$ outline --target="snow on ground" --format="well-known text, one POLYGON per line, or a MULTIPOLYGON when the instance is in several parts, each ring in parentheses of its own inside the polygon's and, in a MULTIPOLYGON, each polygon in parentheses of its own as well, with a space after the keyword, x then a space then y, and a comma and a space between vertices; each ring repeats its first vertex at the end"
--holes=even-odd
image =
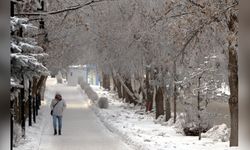
MULTIPOLYGON (((46 88, 44 99, 45 97, 45 101, 42 101, 41 107, 38 113, 39 114, 36 119, 36 123, 32 123, 32 126, 28 126, 28 120, 26 120, 26 134, 25 139, 21 139, 17 146, 12 149, 16 150, 34 150, 39 148, 42 133, 46 124, 50 118, 49 114, 48 116, 50 110, 48 106, 47 108, 47 100, 54 96, 54 93, 51 91, 47 89, 46 88)), ((55 85, 57 82, 49 77, 46 83, 46 87, 49 87, 55 85)))
POLYGON ((226 127, 228 126, 225 124, 221 124, 223 125, 217 125, 212 128, 208 131, 206 133, 202 134, 202 137, 207 137, 213 139, 215 141, 220 141, 224 142, 225 141, 229 141, 230 133, 230 129, 226 127))
MULTIPOLYGON (((80 87, 70 87, 64 84, 56 84, 56 79, 48 78, 46 85, 45 100, 39 112, 39 116, 37 118, 37 123, 30 127, 27 126, 26 131, 26 139, 21 141, 18 147, 14 148, 14 150, 29 150, 44 149, 48 150, 53 149, 81 149, 81 148, 93 150, 94 149, 105 149, 105 145, 108 146, 107 149, 114 148, 114 150, 129 149, 127 145, 131 146, 136 150, 184 150, 205 150, 209 149, 218 150, 226 150, 231 149, 228 142, 223 142, 217 141, 212 138, 203 138, 200 142, 197 137, 190 137, 184 136, 176 130, 181 126, 170 122, 162 124, 161 120, 154 120, 154 114, 148 114, 139 108, 124 103, 118 99, 115 93, 106 91, 96 86, 91 87, 98 93, 99 97, 107 97, 109 100, 109 109, 100 109, 93 105, 89 107, 91 104, 86 97, 85 93, 81 91, 80 87), (64 119, 64 131, 62 137, 54 137, 52 132, 51 119, 49 111, 48 103, 57 91, 61 92, 65 99, 67 99, 68 107, 64 119), (106 130, 94 114, 92 110, 94 110, 103 123, 113 134, 106 130), (120 139, 120 137, 128 144, 126 145, 120 139), (116 136, 117 133, 120 136, 116 136)), ((214 137, 218 135, 213 131, 227 131, 225 126, 218 126, 202 137, 214 137)))
POLYGON ((90 106, 89 100, 86 95, 79 86, 68 86, 65 84, 56 84, 56 78, 48 78, 47 81, 45 96, 45 102, 40 112, 39 111, 38 123, 33 125, 32 127, 27 128, 27 132, 26 139, 16 148, 13 150, 131 150, 130 146, 124 143, 118 135, 114 134, 107 129, 93 111, 90 106), (56 92, 61 92, 63 99, 67 102, 67 107, 64 112, 63 121, 62 135, 58 136, 59 135, 54 136, 53 133, 52 121, 51 117, 49 113, 49 105, 51 100, 56 92))
POLYGON ((127 143, 131 144, 137 148, 135 149, 146 150, 176 150, 206 150, 211 149, 215 150, 219 150, 238 149, 236 148, 229 148, 229 142, 224 142, 216 141, 210 138, 203 138, 199 142, 198 137, 184 136, 176 131, 176 125, 170 123, 166 123, 165 125, 160 124, 155 120, 153 114, 147 114, 142 110, 138 107, 134 107, 130 105, 126 104, 119 100, 114 92, 110 92, 106 91, 101 88, 96 86, 91 86, 97 93, 101 97, 107 97, 109 100, 109 109, 100 109, 95 106, 92 107, 103 122, 111 131, 119 134, 127 143))
POLYGON ((12 148, 15 150, 33 150, 37 149, 38 146, 39 148, 40 138, 41 140, 42 131, 45 129, 43 128, 46 121, 45 113, 46 108, 43 106, 42 106, 40 111, 39 112, 39 116, 37 118, 37 123, 33 123, 33 126, 29 127, 28 125, 28 121, 26 124, 26 137, 25 139, 21 139, 17 146, 17 147, 12 148))

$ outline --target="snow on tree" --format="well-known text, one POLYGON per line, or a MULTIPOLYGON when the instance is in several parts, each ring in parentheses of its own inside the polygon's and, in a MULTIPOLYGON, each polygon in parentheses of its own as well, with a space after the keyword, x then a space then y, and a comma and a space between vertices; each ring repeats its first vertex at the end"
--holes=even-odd
POLYGON ((37 58, 48 56, 44 53, 43 54, 43 49, 39 46, 37 46, 37 42, 33 39, 32 38, 24 37, 26 33, 30 29, 37 29, 36 27, 31 24, 28 23, 28 19, 25 18, 11 17, 11 35, 12 33, 11 40, 11 74, 12 78, 20 82, 23 78, 23 76, 25 76, 30 79, 35 76, 48 75, 48 71, 46 67, 40 62, 39 62, 37 58))
MULTIPOLYGON (((192 134, 199 134, 200 137, 202 132, 204 132, 211 128, 214 119, 210 113, 206 109, 210 102, 211 101, 220 99, 222 97, 218 97, 218 90, 221 84, 223 77, 219 72, 220 67, 218 66, 216 56, 212 55, 213 56, 207 56, 204 58, 198 58, 195 60, 199 62, 197 66, 194 64, 188 67, 190 69, 185 71, 182 76, 183 80, 177 83, 178 87, 182 89, 182 94, 180 95, 183 105, 187 105, 186 107, 187 117, 185 130, 186 134, 190 134, 187 132, 195 132, 192 134), (193 129, 195 131, 189 131, 193 129)), ((223 98, 226 99, 226 97, 223 98)))
MULTIPOLYGON (((34 78, 41 78, 41 76, 48 76, 49 74, 48 70, 43 64, 43 59, 48 56, 43 50, 32 36, 37 33, 38 28, 34 26, 29 22, 27 18, 20 18, 15 16, 10 18, 11 28, 11 47, 10 51, 11 69, 11 101, 12 107, 11 105, 12 112, 13 128, 13 143, 15 147, 21 138, 21 137, 25 137, 25 122, 27 115, 25 117, 24 105, 28 100, 31 101, 30 97, 31 93, 31 83, 33 87, 36 83, 32 82, 34 78), (16 114, 17 111, 20 111, 21 116, 16 114), (17 103, 20 103, 19 106, 17 106, 17 103), (14 120, 14 118, 19 120, 14 120)), ((30 116, 30 121, 33 119, 30 116)), ((35 110, 33 107, 33 113, 35 110)), ((35 100, 32 101, 35 103, 35 100)))
MULTIPOLYGON (((107 82, 107 86, 110 77, 113 77, 118 90, 118 94, 129 102, 138 103, 139 94, 143 95, 143 101, 139 103, 147 103, 147 110, 152 110, 152 103, 156 101, 156 107, 158 114, 167 113, 166 121, 171 117, 171 111, 170 102, 175 103, 184 100, 191 104, 190 100, 197 96, 199 91, 202 102, 204 105, 211 100, 227 100, 229 95, 223 95, 219 90, 222 84, 229 85, 231 94, 237 96, 237 87, 235 83, 237 75, 233 63, 237 63, 236 55, 237 49, 237 31, 238 23, 237 18, 238 8, 238 0, 221 1, 209 0, 177 0, 173 1, 157 0, 159 1, 151 0, 147 1, 143 0, 118 0, 116 1, 106 1, 73 11, 64 12, 61 14, 51 15, 46 18, 49 32, 50 49, 48 53, 53 56, 49 62, 51 66, 57 65, 61 67, 65 67, 70 64, 84 63, 96 63, 103 76, 103 81, 107 82), (165 105, 168 111, 162 112, 163 105, 162 100, 163 98, 165 105), (52 61, 55 57, 59 61, 52 61)), ((50 5, 52 10, 61 7, 67 7, 71 5, 71 0, 65 1, 53 1, 50 5)), ((237 100, 230 95, 230 108, 237 106, 237 100)), ((176 104, 173 109, 176 119, 176 104)), ((237 114, 236 107, 235 109, 233 114, 237 114)))

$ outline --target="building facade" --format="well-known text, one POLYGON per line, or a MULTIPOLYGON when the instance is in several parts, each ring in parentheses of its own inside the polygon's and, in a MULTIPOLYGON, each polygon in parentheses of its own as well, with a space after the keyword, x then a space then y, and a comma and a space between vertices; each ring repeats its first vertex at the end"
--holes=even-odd
POLYGON ((93 65, 87 64, 89 65, 84 65, 70 66, 68 67, 67 76, 67 81, 69 86, 75 86, 80 82, 78 81, 82 80, 90 84, 91 85, 99 85, 100 83, 98 73, 95 65, 93 65))

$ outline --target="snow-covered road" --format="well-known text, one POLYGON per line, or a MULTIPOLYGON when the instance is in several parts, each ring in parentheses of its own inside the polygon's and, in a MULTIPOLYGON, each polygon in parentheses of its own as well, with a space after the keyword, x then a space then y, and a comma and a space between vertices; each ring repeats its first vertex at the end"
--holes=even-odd
POLYGON ((39 150, 101 150, 130 150, 131 148, 123 142, 121 141, 120 137, 112 133, 101 123, 99 119, 91 109, 89 101, 86 95, 81 90, 79 87, 70 87, 63 84, 55 84, 54 79, 48 79, 47 84, 45 96, 46 102, 47 116, 45 126, 44 126, 39 146, 39 150), (53 133, 52 120, 49 114, 49 104, 55 93, 56 92, 60 92, 65 100, 67 104, 67 108, 64 113, 63 120, 63 127, 61 136, 54 136, 53 133))

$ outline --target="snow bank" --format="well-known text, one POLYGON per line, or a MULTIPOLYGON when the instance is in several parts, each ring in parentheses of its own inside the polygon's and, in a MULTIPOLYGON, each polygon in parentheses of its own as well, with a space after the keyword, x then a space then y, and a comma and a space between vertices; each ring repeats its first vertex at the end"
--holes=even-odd
POLYGON ((220 124, 222 125, 217 125, 212 128, 205 133, 202 134, 202 137, 205 138, 210 138, 214 140, 214 141, 218 141, 225 142, 229 141, 230 134, 230 130, 227 126, 226 124, 220 124))
POLYGON ((181 114, 177 114, 176 121, 176 123, 174 123, 174 120, 175 119, 171 118, 165 123, 162 124, 167 124, 165 125, 173 127, 176 131, 176 132, 180 134, 185 135, 184 131, 183 131, 185 124, 186 120, 185 122, 185 117, 186 117, 184 113, 179 113, 181 114))
POLYGON ((99 99, 97 93, 93 91, 93 90, 88 83, 87 83, 82 80, 80 80, 80 87, 84 90, 88 97, 90 99, 94 102, 95 102, 99 99))
POLYGON ((20 125, 16 123, 14 123, 13 130, 14 134, 13 135, 13 145, 14 147, 18 146, 19 143, 22 139, 22 129, 20 125))
MULTIPOLYGON (((46 102, 53 97, 54 97, 54 92, 52 92, 47 88, 45 91, 45 99, 42 103, 41 107, 39 111, 39 114, 36 119, 36 123, 33 123, 32 126, 28 126, 28 120, 27 118, 26 127, 26 138, 24 139, 17 139, 17 141, 19 142, 15 143, 15 148, 14 146, 13 150, 38 150, 42 134, 45 129, 46 125, 47 124, 48 124, 50 118, 49 111, 50 113, 50 108, 46 106, 46 102)), ((52 79, 52 81, 50 77, 48 77, 48 79, 46 83, 47 86, 50 86, 56 84, 56 80, 52 79)), ((17 126, 16 131, 19 135, 20 133, 20 127, 17 126)))
POLYGON ((96 93, 97 93, 99 97, 107 97, 109 102, 109 109, 100 109, 96 106, 92 104, 92 108, 103 123, 110 131, 115 133, 122 137, 125 142, 133 147, 137 150, 152 150, 150 149, 159 150, 174 150, 172 149, 185 150, 189 149, 192 150, 205 150, 209 149, 220 150, 227 150, 231 149, 229 146, 229 142, 224 142, 216 141, 211 138, 204 137, 200 142, 197 136, 184 136, 182 132, 183 130, 183 125, 185 122, 185 114, 178 114, 177 121, 174 125, 172 117, 168 122, 164 122, 164 116, 159 117, 156 121, 154 118, 155 117, 154 113, 146 113, 140 106, 136 106, 132 107, 129 104, 123 103, 121 99, 119 99, 116 93, 112 91, 106 91, 99 87, 91 86, 96 93))
MULTIPOLYGON (((33 125, 32 126, 28 126, 28 121, 26 124, 26 138, 24 139, 14 139, 17 140, 14 146, 16 146, 12 149, 17 150, 37 150, 39 146, 42 133, 42 132, 44 129, 45 125, 47 122, 48 117, 46 117, 49 112, 47 108, 48 107, 42 106, 39 112, 39 116, 37 116, 37 123, 33 123, 33 125)), ((19 134, 20 134, 19 128, 17 127, 16 129, 19 134)))

